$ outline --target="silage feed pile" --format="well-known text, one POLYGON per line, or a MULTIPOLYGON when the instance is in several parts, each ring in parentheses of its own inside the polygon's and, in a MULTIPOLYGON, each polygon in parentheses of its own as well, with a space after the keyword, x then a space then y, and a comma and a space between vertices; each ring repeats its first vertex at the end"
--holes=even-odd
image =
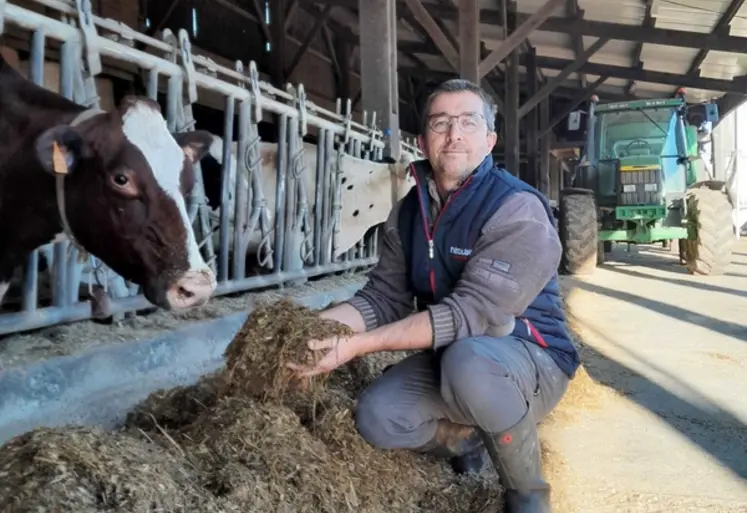
POLYGON ((323 356, 325 350, 313 354, 305 348, 308 340, 349 334, 348 327, 321 319, 312 311, 285 300, 255 309, 225 351, 226 367, 191 386, 155 392, 130 413, 123 428, 115 433, 80 427, 35 430, 12 440, 0 449, 0 512, 159 513, 340 513, 344 512, 393 513, 397 512, 470 513, 498 511, 501 502, 496 474, 477 477, 456 477, 444 462, 408 451, 383 451, 372 448, 356 433, 353 416, 356 394, 381 373, 382 364, 370 357, 339 369, 327 376, 301 381, 294 378, 285 362, 309 363, 323 356))

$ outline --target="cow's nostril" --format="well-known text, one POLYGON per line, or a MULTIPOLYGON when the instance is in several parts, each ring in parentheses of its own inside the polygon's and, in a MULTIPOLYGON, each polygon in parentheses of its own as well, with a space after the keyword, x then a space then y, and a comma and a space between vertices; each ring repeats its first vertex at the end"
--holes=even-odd
POLYGON ((183 286, 180 286, 178 289, 179 295, 185 298, 189 299, 193 298, 195 294, 191 291, 183 286))

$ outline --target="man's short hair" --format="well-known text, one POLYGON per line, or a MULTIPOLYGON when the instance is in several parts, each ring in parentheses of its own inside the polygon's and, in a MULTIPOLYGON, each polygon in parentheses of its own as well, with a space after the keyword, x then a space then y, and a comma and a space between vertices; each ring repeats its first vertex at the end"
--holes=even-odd
POLYGON ((472 92, 480 97, 483 102, 483 114, 487 124, 488 130, 494 132, 498 129, 496 122, 496 112, 497 108, 491 97, 478 85, 465 79, 457 78, 448 80, 438 85, 429 95, 425 103, 424 114, 421 123, 421 134, 425 135, 428 129, 428 118, 431 106, 436 97, 444 93, 452 93, 466 91, 472 92))

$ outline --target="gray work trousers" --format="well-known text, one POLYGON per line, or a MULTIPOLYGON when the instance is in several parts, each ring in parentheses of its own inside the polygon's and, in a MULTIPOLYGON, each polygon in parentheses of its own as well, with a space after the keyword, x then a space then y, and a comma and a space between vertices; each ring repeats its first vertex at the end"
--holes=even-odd
POLYGON ((500 338, 480 336, 458 340, 439 353, 427 351, 408 356, 377 378, 359 397, 356 412, 356 426, 362 437, 373 446, 383 449, 419 449, 435 436, 437 419, 448 419, 458 424, 474 426, 491 433, 504 431, 518 422, 529 409, 538 424, 557 405, 568 387, 569 379, 541 347, 511 336, 500 338))

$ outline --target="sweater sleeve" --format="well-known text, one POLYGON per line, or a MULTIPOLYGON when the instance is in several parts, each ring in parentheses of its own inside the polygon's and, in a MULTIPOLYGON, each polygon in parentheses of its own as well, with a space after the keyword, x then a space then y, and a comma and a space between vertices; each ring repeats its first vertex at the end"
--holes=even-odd
POLYGON ((383 227, 384 232, 381 239, 379 260, 369 273, 367 283, 347 302, 361 313, 368 331, 380 326, 392 323, 402 319, 414 311, 414 299, 407 280, 407 271, 404 253, 399 233, 398 220, 402 200, 400 200, 392 210, 383 227))
POLYGON ((493 336, 506 336, 513 331, 515 319, 523 313, 557 271, 561 256, 562 248, 554 223, 549 218, 540 200, 532 192, 522 192, 509 197, 484 226, 464 270, 453 291, 440 302, 429 306, 434 329, 434 349, 445 346, 461 338, 483 335, 489 330, 493 336))

